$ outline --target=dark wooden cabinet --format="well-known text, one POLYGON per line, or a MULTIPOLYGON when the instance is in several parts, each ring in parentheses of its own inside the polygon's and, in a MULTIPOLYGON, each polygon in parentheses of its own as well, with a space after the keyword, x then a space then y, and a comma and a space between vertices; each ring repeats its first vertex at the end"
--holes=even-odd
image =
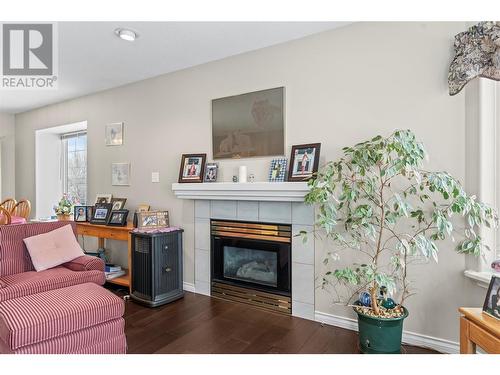
POLYGON ((170 232, 162 233, 133 233, 131 242, 132 248, 132 287, 131 298, 135 301, 150 307, 154 307, 159 306, 183 297, 183 286, 182 237, 183 229, 170 232))

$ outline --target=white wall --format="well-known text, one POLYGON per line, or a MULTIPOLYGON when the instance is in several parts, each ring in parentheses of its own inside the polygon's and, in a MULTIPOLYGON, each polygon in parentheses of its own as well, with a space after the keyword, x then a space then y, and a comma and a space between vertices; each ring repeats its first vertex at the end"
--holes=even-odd
POLYGON ((15 119, 14 115, 2 113, 0 113, 0 144, 1 142, 0 168, 1 172, 0 201, 8 197, 15 197, 15 148, 15 119))
POLYGON ((35 149, 36 155, 36 213, 37 217, 49 217, 54 215, 53 206, 58 202, 62 194, 61 163, 61 139, 59 134, 42 130, 36 133, 36 145, 35 149))
MULTIPOLYGON (((453 36, 466 28, 464 23, 358 23, 343 28, 207 64, 21 114, 16 115, 16 153, 17 161, 16 186, 18 194, 35 199, 34 154, 34 133, 36 129, 87 119, 88 123, 88 166, 89 197, 102 192, 127 197, 129 209, 144 201, 170 211, 173 225, 179 225, 185 228, 185 281, 193 282, 193 203, 175 199, 170 187, 177 180, 181 153, 206 152, 211 159, 211 141, 210 107, 211 99, 267 88, 286 86, 286 135, 287 155, 292 144, 322 142, 322 161, 339 157, 342 147, 379 134, 388 134, 396 128, 411 128, 425 144, 430 156, 428 168, 448 171, 461 180, 465 177, 465 132, 464 95, 448 96, 447 71, 453 52, 453 36), (110 167, 112 162, 132 162, 131 187, 111 187, 110 167), (125 121, 125 138, 123 147, 104 147, 104 125, 120 121, 125 121), (161 183, 150 183, 151 171, 161 171, 161 183)), ((418 294, 407 302, 411 313, 404 327, 410 331, 456 341, 458 337, 458 307, 463 305, 478 306, 485 293, 463 277, 464 258, 453 253, 453 243, 441 248, 441 260, 439 265, 418 266, 411 271, 418 294)), ((245 163, 258 180, 265 180, 269 161, 265 158, 220 162, 223 180, 229 181, 237 166, 245 163)), ((331 306, 332 296, 318 288, 316 295, 316 311, 352 316, 352 312, 331 306)), ((320 270, 326 244, 317 241, 315 269, 320 270)))

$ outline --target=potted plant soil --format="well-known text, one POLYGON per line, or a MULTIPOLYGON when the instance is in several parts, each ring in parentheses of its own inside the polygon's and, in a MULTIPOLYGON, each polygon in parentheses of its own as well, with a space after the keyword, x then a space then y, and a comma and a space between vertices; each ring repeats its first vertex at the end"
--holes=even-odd
MULTIPOLYGON (((475 196, 468 195, 457 180, 445 172, 432 172, 421 169, 426 154, 423 146, 410 130, 398 130, 386 138, 379 136, 367 141, 343 149, 343 157, 336 161, 328 162, 309 183, 310 191, 306 197, 306 203, 317 205, 316 234, 320 233, 333 243, 324 262, 331 271, 326 272, 322 280, 323 288, 333 287, 339 300, 353 307, 358 316, 360 350, 365 353, 400 353, 403 323, 409 313, 404 305, 407 298, 414 294, 407 276, 407 268, 417 260, 438 261, 439 246, 445 241, 454 240, 457 244, 456 249, 457 253, 479 255, 485 246, 478 233, 481 226, 497 226, 497 214, 492 208, 476 200, 475 196), (330 262, 341 260, 340 253, 347 250, 355 253, 359 262, 339 268, 332 268, 330 262), (459 226, 453 220, 454 216, 465 218, 465 228, 462 219, 459 226)), ((306 242, 308 233, 300 232, 306 242)))

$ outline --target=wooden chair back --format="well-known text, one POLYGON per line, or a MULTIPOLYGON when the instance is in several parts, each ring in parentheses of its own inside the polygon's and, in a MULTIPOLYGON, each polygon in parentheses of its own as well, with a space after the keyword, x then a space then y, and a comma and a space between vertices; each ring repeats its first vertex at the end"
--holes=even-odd
POLYGON ((31 212, 31 204, 29 200, 20 200, 14 207, 12 211, 11 212, 11 216, 23 217, 24 219, 28 220, 31 212))
POLYGON ((18 202, 14 199, 12 198, 8 198, 4 200, 4 201, 0 203, 0 207, 2 207, 8 211, 9 213, 12 212, 12 211, 17 203, 18 202))
POLYGON ((7 210, 3 207, 0 206, 0 225, 7 225, 11 224, 11 216, 8 210, 7 210))

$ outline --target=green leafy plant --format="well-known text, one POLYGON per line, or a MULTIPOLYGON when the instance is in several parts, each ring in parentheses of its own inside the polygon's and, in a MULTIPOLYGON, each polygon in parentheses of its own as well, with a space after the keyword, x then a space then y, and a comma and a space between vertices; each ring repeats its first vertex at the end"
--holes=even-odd
MULTIPOLYGON (((392 294, 399 293, 399 309, 412 293, 407 274, 407 266, 419 259, 438 261, 439 246, 442 241, 452 240, 457 243, 456 249, 458 253, 479 255, 485 246, 478 230, 482 226, 498 226, 497 213, 489 206, 478 201, 475 196, 468 195, 458 181, 446 172, 432 172, 421 169, 426 153, 423 146, 410 130, 398 130, 386 138, 379 136, 351 147, 343 148, 344 156, 336 161, 328 162, 309 183, 310 191, 306 197, 306 203, 318 205, 316 226, 332 241, 336 249, 349 249, 359 254, 362 261, 347 267, 327 272, 323 279, 323 285, 345 286, 351 293, 348 303, 361 291, 368 290, 371 297, 371 314, 382 316, 384 309, 380 307, 379 295, 381 288, 392 294), (465 227, 460 228, 453 220, 454 216, 465 217, 465 227)), ((325 260, 325 265, 338 255, 331 251, 325 260)), ((304 240, 307 240, 307 233, 303 232, 304 240)))

